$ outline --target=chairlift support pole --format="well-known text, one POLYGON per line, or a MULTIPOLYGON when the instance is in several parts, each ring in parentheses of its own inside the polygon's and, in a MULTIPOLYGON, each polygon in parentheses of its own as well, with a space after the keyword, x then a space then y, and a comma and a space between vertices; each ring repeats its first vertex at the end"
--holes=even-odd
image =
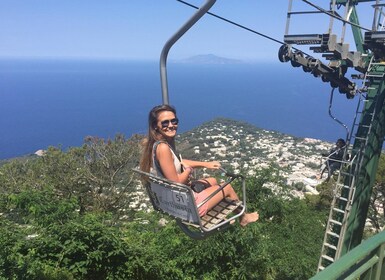
MULTIPOLYGON (((346 161, 345 156, 334 190, 335 194, 333 200, 327 224, 318 267, 318 273, 361 243, 367 217, 379 159, 384 141, 385 131, 385 29, 381 23, 375 23, 380 19, 378 15, 384 4, 377 0, 330 0, 330 11, 312 4, 309 0, 302 0, 315 9, 314 13, 321 11, 329 15, 329 32, 325 34, 305 34, 289 32, 290 18, 294 15, 306 14, 313 11, 293 11, 292 6, 293 0, 289 0, 289 5, 284 42, 278 53, 278 57, 281 62, 290 62, 294 68, 302 66, 303 70, 321 78, 323 82, 329 82, 333 88, 338 88, 340 93, 344 93, 348 99, 353 99, 358 92, 362 103, 359 101, 353 125, 348 137, 350 161, 346 161), (364 2, 374 2, 374 21, 372 30, 362 27, 359 23, 356 6, 364 2), (292 51, 291 45, 316 45, 309 48, 330 62, 327 64, 310 56, 306 57, 302 55, 300 51, 292 51), (354 75, 359 79, 363 79, 361 91, 357 89, 356 84, 345 76, 349 67, 353 68, 362 74, 354 75), (344 42, 346 25, 351 25, 356 50, 350 50, 349 44, 344 42), (340 41, 331 31, 334 18, 343 22, 340 41), (333 15, 340 6, 345 6, 345 12, 343 17, 333 15)), ((331 113, 331 103, 328 114, 336 120, 331 113)))
POLYGON ((167 81, 167 58, 169 51, 174 44, 197 22, 211 7, 215 4, 216 0, 207 0, 205 4, 204 3, 193 16, 173 35, 165 44, 162 50, 160 58, 160 71, 162 91, 162 98, 163 104, 169 104, 168 84, 167 81))
MULTIPOLYGON (((349 204, 349 213, 346 223, 346 230, 342 238, 337 257, 342 256, 361 243, 362 239, 369 207, 372 190, 377 170, 379 157, 381 153, 385 131, 385 65, 382 64, 380 58, 384 56, 384 41, 380 44, 376 41, 376 37, 383 35, 373 26, 372 32, 366 32, 364 40, 361 30, 357 26, 359 26, 359 22, 355 7, 350 17, 350 21, 358 25, 352 25, 352 30, 356 45, 357 50, 363 54, 367 54, 366 59, 367 63, 364 82, 367 86, 367 93, 364 101, 360 119, 354 132, 353 129, 350 138, 354 139, 352 150, 352 154, 357 160, 353 161, 349 171, 356 169, 355 181, 353 185, 354 190, 354 194, 349 204), (379 44, 382 48, 377 48, 379 44)), ((357 0, 356 3, 363 2, 375 2, 374 9, 374 21, 378 12, 378 7, 379 1, 357 0)), ((350 0, 337 0, 337 4, 348 5, 350 0)), ((350 178, 345 177, 344 185, 348 185, 350 178)))

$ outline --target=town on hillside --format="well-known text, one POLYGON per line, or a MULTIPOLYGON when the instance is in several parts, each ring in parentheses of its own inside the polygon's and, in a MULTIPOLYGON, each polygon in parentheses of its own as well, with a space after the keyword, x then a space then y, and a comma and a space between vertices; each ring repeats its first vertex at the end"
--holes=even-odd
MULTIPOLYGON (((322 182, 316 179, 316 175, 320 172, 321 165, 326 158, 322 158, 321 153, 325 153, 333 147, 333 143, 322 141, 317 139, 305 138, 300 138, 277 132, 260 129, 248 123, 221 118, 205 123, 194 129, 178 136, 177 141, 178 148, 185 158, 189 158, 199 160, 216 160, 221 162, 224 167, 230 169, 236 173, 242 172, 243 174, 252 175, 255 170, 268 167, 272 163, 278 165, 281 170, 281 174, 287 181, 287 185, 294 185, 299 184, 304 186, 303 191, 316 194, 317 190, 314 187, 322 182)), ((301 196, 302 192, 296 194, 301 196)))

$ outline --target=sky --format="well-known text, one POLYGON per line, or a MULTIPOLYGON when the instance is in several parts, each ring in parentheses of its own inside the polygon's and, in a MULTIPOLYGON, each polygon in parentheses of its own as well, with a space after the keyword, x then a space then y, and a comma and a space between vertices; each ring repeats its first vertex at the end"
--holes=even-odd
MULTIPOLYGON (((0 57, 69 58, 158 60, 164 44, 196 10, 175 0, 39 0, 0 0, 0 57)), ((277 54, 280 44, 272 41, 230 24, 206 14, 202 19, 187 32, 170 50, 169 59, 182 59, 201 54, 212 54, 235 59, 265 61, 277 61, 277 54)), ((288 1, 254 0, 218 0, 210 11, 211 12, 281 41, 285 31, 288 1)), ((290 32, 306 33, 308 28, 310 33, 323 33, 328 28, 328 18, 324 16, 308 19, 304 17, 292 18, 290 32)), ((310 6, 299 0, 294 0, 294 9, 311 10, 310 6)), ((370 27, 373 12, 367 10, 362 18, 369 21, 364 25, 370 27)), ((188 0, 192 5, 199 6, 207 1, 188 0)), ((324 0, 313 0, 313 2, 327 8, 324 0)))

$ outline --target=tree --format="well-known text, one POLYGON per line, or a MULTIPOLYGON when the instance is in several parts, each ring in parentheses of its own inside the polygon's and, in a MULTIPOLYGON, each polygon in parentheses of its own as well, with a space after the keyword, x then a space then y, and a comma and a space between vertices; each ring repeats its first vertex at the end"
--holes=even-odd
POLYGON ((89 194, 92 200, 92 205, 95 210, 112 211, 120 216, 127 212, 127 207, 130 200, 130 193, 134 192, 138 184, 134 179, 132 168, 138 167, 139 159, 139 141, 142 139, 137 135, 128 140, 121 135, 117 135, 113 141, 109 140, 107 141, 94 137, 87 137, 83 148, 85 152, 85 156, 84 160, 85 164, 84 178, 89 190, 89 194))
MULTIPOLYGON (((255 171, 255 175, 247 179, 247 211, 259 211, 260 221, 252 224, 245 229, 236 224, 227 230, 200 241, 190 239, 178 228, 173 220, 154 212, 148 213, 139 211, 130 214, 130 219, 121 220, 137 184, 132 178, 131 168, 137 166, 139 150, 139 138, 124 139, 121 135, 112 140, 107 141, 92 137, 86 139, 85 145, 79 148, 72 148, 65 152, 58 148, 51 147, 44 156, 23 162, 14 162, 0 166, 0 180, 6 187, 1 189, 0 242, 0 278, 13 279, 226 279, 308 279, 315 271, 323 235, 323 224, 327 215, 308 201, 295 198, 290 194, 291 188, 280 175, 280 170, 274 164, 269 168, 255 171), (170 221, 164 226, 157 224, 160 216, 170 221)), ((240 184, 236 183, 233 187, 239 192, 240 184)))

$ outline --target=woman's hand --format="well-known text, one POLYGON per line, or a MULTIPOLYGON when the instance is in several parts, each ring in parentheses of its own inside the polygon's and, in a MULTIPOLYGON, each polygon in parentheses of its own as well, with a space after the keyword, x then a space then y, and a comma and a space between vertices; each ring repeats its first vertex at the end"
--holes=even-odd
POLYGON ((193 167, 192 167, 184 162, 183 160, 181 163, 183 167, 184 170, 189 172, 190 176, 191 176, 194 170, 193 167))
POLYGON ((191 168, 193 167, 189 165, 191 164, 189 164, 183 160, 181 161, 181 165, 182 165, 184 169, 191 168))
POLYGON ((213 169, 219 169, 221 166, 220 162, 216 161, 210 161, 212 162, 207 162, 206 165, 207 165, 206 168, 213 169))

